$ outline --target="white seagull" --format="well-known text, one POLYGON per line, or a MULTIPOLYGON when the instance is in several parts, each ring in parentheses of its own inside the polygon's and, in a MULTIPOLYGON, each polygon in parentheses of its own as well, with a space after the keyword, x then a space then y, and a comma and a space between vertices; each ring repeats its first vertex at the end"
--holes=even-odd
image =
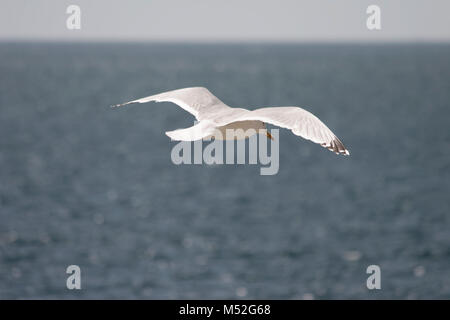
MULTIPOLYGON (((135 103, 144 103, 152 101, 159 102, 172 102, 194 115, 198 122, 192 127, 165 132, 172 140, 183 141, 194 141, 213 136, 217 129, 222 133, 229 129, 243 129, 239 132, 245 132, 250 128, 255 133, 266 129, 265 122, 284 128, 290 129, 294 134, 316 143, 338 154, 346 155, 350 154, 343 144, 324 123, 311 113, 299 107, 270 107, 251 110, 229 107, 212 94, 209 90, 203 87, 191 87, 166 92, 111 106, 118 107, 135 103)), ((273 139, 269 132, 265 131, 268 137, 273 139)), ((247 134, 240 138, 248 138, 247 134)))

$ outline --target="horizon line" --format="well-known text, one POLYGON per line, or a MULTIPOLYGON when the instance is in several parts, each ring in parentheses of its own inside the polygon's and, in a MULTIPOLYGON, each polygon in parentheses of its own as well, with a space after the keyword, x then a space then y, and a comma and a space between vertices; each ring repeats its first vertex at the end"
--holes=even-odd
POLYGON ((0 43, 24 43, 75 44, 91 44, 95 43, 102 44, 207 44, 216 45, 239 44, 273 44, 277 45, 290 44, 298 45, 305 44, 350 44, 354 45, 391 44, 450 44, 450 39, 343 39, 339 40, 331 39, 316 39, 318 40, 306 39, 302 40, 298 39, 294 39, 290 40, 286 39, 281 40, 275 39, 193 39, 125 39, 99 38, 94 38, 86 39, 78 38, 74 39, 60 38, 0 38, 0 43))

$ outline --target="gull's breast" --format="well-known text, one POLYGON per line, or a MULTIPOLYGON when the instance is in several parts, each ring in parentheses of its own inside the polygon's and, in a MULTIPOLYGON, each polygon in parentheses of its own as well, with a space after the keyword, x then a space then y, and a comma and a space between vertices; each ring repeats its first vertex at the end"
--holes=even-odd
POLYGON ((241 121, 233 122, 224 126, 219 127, 216 129, 216 133, 212 135, 215 139, 220 140, 239 140, 248 138, 260 132, 258 131, 266 128, 263 122, 258 120, 247 120, 245 121, 241 121))

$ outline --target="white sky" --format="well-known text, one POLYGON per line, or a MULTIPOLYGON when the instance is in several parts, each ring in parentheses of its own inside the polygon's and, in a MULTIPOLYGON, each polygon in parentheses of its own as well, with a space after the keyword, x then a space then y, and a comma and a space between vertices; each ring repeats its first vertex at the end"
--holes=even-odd
POLYGON ((278 0, 131 0, 127 1, 103 0, 0 0, 0 40, 130 41, 337 41, 450 41, 450 0, 278 0), (369 31, 366 27, 366 7, 371 4, 379 5, 381 9, 381 31, 369 31), (80 5, 81 11, 81 30, 67 30, 66 25, 66 8, 72 4, 80 5))

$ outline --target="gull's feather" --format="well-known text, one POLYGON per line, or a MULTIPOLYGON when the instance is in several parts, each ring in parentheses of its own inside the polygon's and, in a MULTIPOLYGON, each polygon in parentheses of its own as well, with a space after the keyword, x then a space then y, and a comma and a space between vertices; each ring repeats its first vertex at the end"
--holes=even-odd
POLYGON ((197 120, 201 121, 202 120, 211 118, 215 114, 228 111, 230 107, 226 105, 216 97, 207 89, 203 87, 194 87, 190 88, 187 88, 170 91, 142 98, 113 106, 113 108, 135 103, 144 103, 152 101, 159 102, 171 102, 178 105, 185 110, 195 116, 197 120))
POLYGON ((348 155, 350 154, 343 144, 323 122, 311 113, 299 107, 269 107, 267 108, 262 108, 251 111, 243 109, 237 110, 231 115, 229 115, 227 121, 233 122, 238 121, 258 120, 291 130, 294 134, 319 144, 338 154, 348 155))

